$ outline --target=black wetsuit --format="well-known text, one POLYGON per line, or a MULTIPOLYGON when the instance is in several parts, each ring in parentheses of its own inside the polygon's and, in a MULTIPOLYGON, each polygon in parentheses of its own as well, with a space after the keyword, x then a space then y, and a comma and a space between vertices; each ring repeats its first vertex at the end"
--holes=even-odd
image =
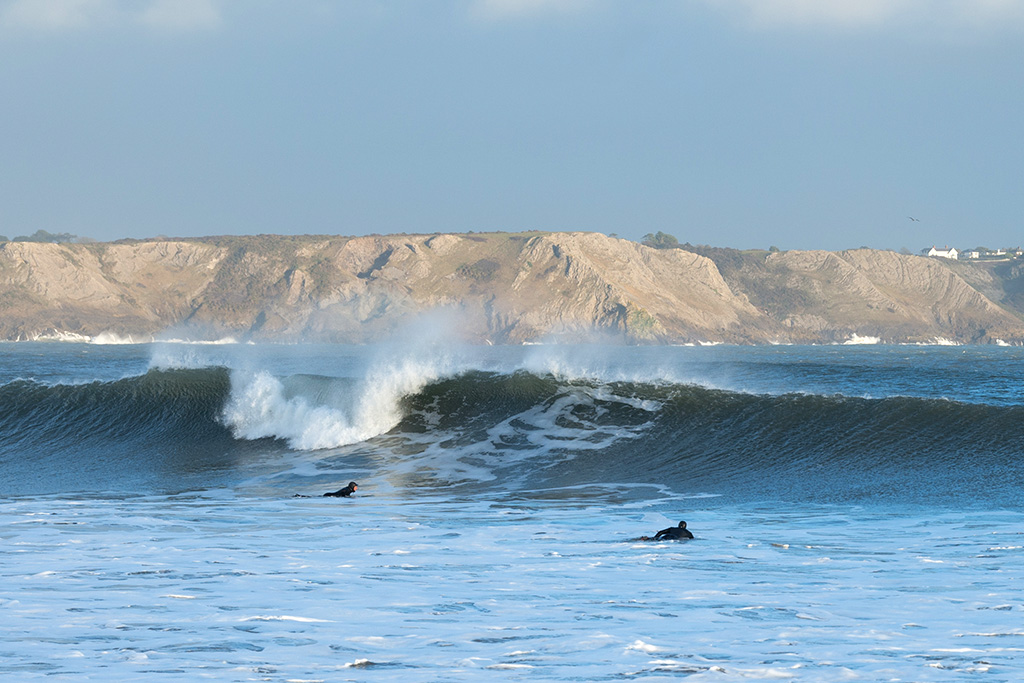
POLYGON ((357 489, 357 485, 354 481, 350 483, 338 491, 330 492, 323 494, 324 497, 348 497, 357 489))
POLYGON ((686 540, 694 538, 693 534, 686 528, 686 522, 680 522, 679 526, 666 528, 657 532, 652 540, 686 540))

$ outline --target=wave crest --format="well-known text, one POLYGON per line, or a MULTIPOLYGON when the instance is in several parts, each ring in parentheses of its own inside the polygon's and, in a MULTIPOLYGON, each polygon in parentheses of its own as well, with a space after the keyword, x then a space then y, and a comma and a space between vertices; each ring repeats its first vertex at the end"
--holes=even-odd
POLYGON ((419 392, 442 375, 444 370, 436 364, 408 360, 396 364, 376 366, 362 379, 331 378, 307 375, 298 375, 280 379, 265 371, 232 371, 230 396, 221 414, 221 419, 237 438, 252 439, 271 437, 285 440, 291 448, 299 450, 320 450, 358 443, 386 433, 398 425, 403 417, 402 399, 419 392))

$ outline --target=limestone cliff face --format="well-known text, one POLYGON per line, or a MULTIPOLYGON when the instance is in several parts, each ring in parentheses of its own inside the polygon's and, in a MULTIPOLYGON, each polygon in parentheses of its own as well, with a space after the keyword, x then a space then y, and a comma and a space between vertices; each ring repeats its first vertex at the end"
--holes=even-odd
POLYGON ((766 271, 785 277, 790 289, 801 296, 792 299, 788 309, 775 312, 781 323, 799 335, 811 337, 823 335, 836 339, 856 334, 879 337, 887 341, 926 341, 938 337, 966 341, 984 341, 1001 335, 1019 339, 1022 320, 993 303, 938 259, 865 249, 840 252, 789 252, 770 254, 766 260, 766 271))
POLYGON ((705 247, 696 248, 714 261, 734 292, 745 294, 752 303, 775 327, 764 336, 792 342, 841 342, 855 335, 877 337, 886 342, 928 342, 942 338, 962 342, 990 342, 998 339, 1019 340, 1022 334, 1022 317, 998 276, 977 266, 934 258, 867 249, 838 252, 813 251, 751 252, 705 247))
MULTIPOLYGON (((598 331, 637 340, 703 339, 708 336, 742 338, 742 320, 758 315, 744 299, 733 295, 710 260, 684 252, 658 252, 630 242, 594 234, 560 233, 556 234, 400 236, 324 241, 310 254, 300 254, 293 264, 263 262, 264 276, 255 278, 248 267, 241 276, 224 277, 225 281, 263 282, 263 290, 247 294, 261 301, 255 327, 246 333, 297 338, 368 340, 388 333, 410 317, 427 309, 446 308, 458 311, 463 334, 471 339, 515 343, 554 335, 577 339, 598 331), (315 252, 316 263, 302 262, 315 252)), ((223 305, 209 304, 191 320, 223 324, 232 317, 223 305)), ((230 293, 218 294, 216 281, 204 298, 211 301, 224 301, 230 293)))
POLYGON ((25 339, 58 331, 94 336, 107 331, 122 336, 171 336, 362 342, 386 337, 419 313, 440 308, 455 311, 461 335, 471 340, 510 343, 549 338, 582 339, 597 332, 636 342, 733 342, 840 341, 854 334, 879 336, 890 341, 925 341, 938 337, 969 341, 1024 339, 1024 325, 1018 315, 1003 309, 938 260, 869 250, 741 254, 720 250, 704 255, 681 249, 658 250, 595 233, 527 233, 358 237, 270 236, 79 245, 28 243, 0 243, 0 339, 25 339))
POLYGON ((76 245, 18 242, 0 243, 0 339, 24 339, 56 331, 93 335, 104 331, 141 334, 152 333, 189 313, 191 300, 202 292, 216 270, 222 250, 196 243, 173 242, 143 243, 132 245, 76 245))

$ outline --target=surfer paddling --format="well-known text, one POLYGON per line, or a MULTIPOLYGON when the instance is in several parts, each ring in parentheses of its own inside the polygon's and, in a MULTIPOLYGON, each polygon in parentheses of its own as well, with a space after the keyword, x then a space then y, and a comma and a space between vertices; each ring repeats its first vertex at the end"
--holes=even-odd
POLYGON ((323 497, 348 497, 359 488, 356 482, 350 482, 346 486, 336 491, 323 494, 323 497))
POLYGON ((639 540, 644 541, 679 540, 689 540, 694 538, 693 534, 687 529, 685 521, 680 521, 677 526, 659 530, 653 537, 645 536, 641 536, 639 540))
MULTIPOLYGON (((321 497, 351 497, 349 496, 359 488, 356 482, 350 482, 346 486, 336 491, 326 493, 321 497)), ((310 496, 299 494, 294 494, 294 498, 309 498, 310 496)))

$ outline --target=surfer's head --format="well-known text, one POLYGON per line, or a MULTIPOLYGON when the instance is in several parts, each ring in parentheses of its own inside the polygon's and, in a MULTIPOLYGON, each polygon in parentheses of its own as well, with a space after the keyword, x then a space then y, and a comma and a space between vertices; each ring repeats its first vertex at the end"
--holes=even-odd
POLYGON ((678 525, 678 527, 682 529, 686 529, 686 522, 684 521, 680 521, 678 525))
POLYGON ((358 486, 356 482, 349 482, 348 487, 353 491, 358 489, 358 486))

